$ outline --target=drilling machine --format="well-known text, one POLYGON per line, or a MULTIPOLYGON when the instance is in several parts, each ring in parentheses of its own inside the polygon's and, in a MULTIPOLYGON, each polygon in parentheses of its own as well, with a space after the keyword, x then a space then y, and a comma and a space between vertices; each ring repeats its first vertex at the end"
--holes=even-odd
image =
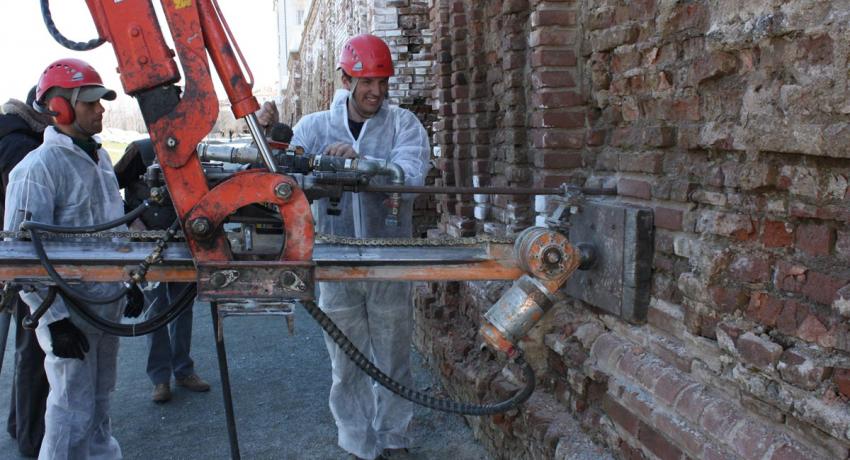
MULTIPOLYGON (((87 309, 83 302, 69 302, 91 323, 109 333, 132 336, 151 332, 175 318, 197 298, 211 303, 232 458, 240 458, 221 321, 225 305, 244 305, 247 300, 302 304, 354 362, 378 382, 403 397, 436 409, 474 415, 494 414, 517 406, 529 397, 534 387, 534 375, 516 344, 555 302, 555 294, 578 267, 593 265, 594 248, 570 243, 561 231, 532 226, 514 238, 480 237, 445 239, 361 240, 314 234, 310 202, 315 199, 337 200, 344 192, 387 192, 390 213, 385 225, 397 225, 399 199, 402 193, 556 195, 573 199, 584 194, 610 194, 611 190, 568 187, 538 189, 406 186, 402 169, 392 163, 335 158, 281 144, 269 145, 254 114, 259 109, 248 70, 215 0, 164 0, 160 3, 176 49, 167 46, 151 0, 86 0, 100 38, 82 44, 68 40, 53 25, 47 0, 41 0, 44 19, 53 37, 70 49, 86 50, 108 41, 113 46, 124 91, 137 99, 158 160, 145 174, 153 201, 173 204, 179 220, 166 232, 129 232, 124 242, 90 243, 59 238, 42 240, 41 233, 55 231, 74 234, 106 231, 141 214, 145 204, 118 221, 81 229, 59 229, 27 221, 19 232, 6 232, 0 248, 0 280, 6 283, 6 294, 15 295, 9 286, 34 283, 51 286, 63 296, 73 292, 72 281, 122 281, 128 285, 148 281, 195 282, 166 313, 136 325, 109 323, 87 309), (314 304, 314 282, 356 280, 448 281, 469 280, 517 280, 487 314, 480 333, 485 343, 522 366, 527 385, 507 401, 478 405, 439 400, 417 393, 391 380, 367 360, 314 304), (213 88, 209 60, 213 64, 228 97, 235 117, 245 119, 254 143, 239 146, 202 143, 218 116, 218 100, 213 88), (257 223, 279 227, 274 252, 254 251, 246 229, 257 223), (239 245, 225 230, 225 223, 243 225, 239 245), (252 168, 231 165, 260 165, 252 168)), ((49 305, 47 301, 24 321, 33 328, 49 305)))

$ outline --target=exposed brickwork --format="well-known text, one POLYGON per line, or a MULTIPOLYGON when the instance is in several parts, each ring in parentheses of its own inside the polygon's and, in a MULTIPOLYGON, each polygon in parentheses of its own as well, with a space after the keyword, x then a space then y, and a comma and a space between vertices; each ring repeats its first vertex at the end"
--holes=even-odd
MULTIPOLYGON (((846 63, 850 57, 850 41, 839 19, 847 16, 842 2, 736 2, 633 0, 548 1, 432 0, 429 19, 432 33, 434 140, 440 151, 437 183, 449 185, 550 186, 564 182, 617 188, 619 199, 653 208, 655 233, 651 304, 646 325, 631 325, 572 301, 561 302, 520 344, 538 373, 539 395, 520 410, 469 422, 498 458, 561 458, 567 441, 556 427, 568 415, 596 440, 623 458, 847 458, 850 453, 850 222, 850 104, 846 63)), ((417 305, 417 343, 454 395, 464 399, 504 397, 517 386, 516 370, 481 349, 476 331, 483 314, 505 289, 504 283, 452 283, 423 289, 417 305)), ((534 222, 534 202, 513 197, 448 196, 438 200, 440 234, 515 233, 534 222)))

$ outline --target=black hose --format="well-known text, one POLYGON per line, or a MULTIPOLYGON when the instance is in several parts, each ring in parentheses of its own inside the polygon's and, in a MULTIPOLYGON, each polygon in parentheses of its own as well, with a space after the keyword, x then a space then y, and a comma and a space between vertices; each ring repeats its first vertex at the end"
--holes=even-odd
POLYGON ((71 297, 80 302, 92 304, 106 304, 114 302, 120 299, 126 295, 129 288, 126 284, 119 292, 106 298, 93 298, 79 291, 68 284, 54 268, 48 259, 38 232, 33 229, 29 229, 31 240, 40 262, 43 267, 47 272, 52 281, 62 290, 65 295, 71 297))
POLYGON ((319 309, 313 301, 306 301, 302 303, 308 312, 356 365, 374 380, 397 395, 414 403, 440 411, 465 415, 473 415, 480 416, 501 413, 514 408, 529 398, 535 389, 535 377, 532 367, 520 356, 515 357, 515 362, 522 367, 526 385, 523 389, 507 400, 498 403, 481 405, 462 403, 432 397, 406 387, 387 376, 364 356, 324 312, 319 309))
POLYGON ((29 330, 35 330, 38 326, 40 319, 52 305, 58 292, 58 288, 54 286, 49 287, 47 295, 35 311, 26 315, 22 320, 22 328, 29 330))
POLYGON ((103 223, 77 227, 71 227, 48 224, 27 220, 21 223, 20 228, 22 231, 31 230, 39 230, 48 232, 77 234, 84 233, 93 233, 107 230, 123 224, 129 224, 147 210, 150 205, 149 201, 145 200, 137 207, 128 213, 114 220, 103 223))
POLYGON ((192 283, 182 290, 174 302, 170 305, 166 311, 140 323, 130 324, 119 323, 103 319, 100 315, 96 314, 87 306, 79 303, 74 299, 68 296, 64 292, 60 292, 67 304, 85 320, 94 327, 108 334, 124 337, 134 337, 149 334, 165 326, 175 319, 187 309, 193 305, 196 293, 196 284, 192 283))
POLYGON ((61 34, 53 21, 49 6, 49 0, 41 0, 40 4, 43 18, 48 30, 51 35, 58 43, 67 48, 76 51, 87 51, 95 48, 101 45, 106 41, 102 38, 93 39, 86 42, 76 42, 68 39, 61 34))

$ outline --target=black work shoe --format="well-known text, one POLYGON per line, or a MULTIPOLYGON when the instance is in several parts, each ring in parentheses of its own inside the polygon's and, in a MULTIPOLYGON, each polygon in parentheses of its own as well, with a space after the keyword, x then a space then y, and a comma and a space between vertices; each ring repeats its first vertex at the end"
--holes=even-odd
POLYGON ((412 458, 409 454, 409 448, 387 448, 389 449, 384 449, 378 459, 390 460, 395 459, 399 460, 412 458))

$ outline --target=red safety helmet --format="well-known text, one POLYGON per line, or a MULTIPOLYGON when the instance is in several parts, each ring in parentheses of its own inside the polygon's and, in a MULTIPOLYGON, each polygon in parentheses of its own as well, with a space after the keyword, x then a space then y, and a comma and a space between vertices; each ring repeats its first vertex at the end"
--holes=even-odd
POLYGON ((52 63, 44 70, 37 85, 35 102, 40 106, 47 109, 56 119, 58 124, 71 124, 74 120, 73 104, 78 100, 89 102, 101 99, 112 100, 116 99, 116 93, 104 87, 101 77, 91 65, 82 60, 71 58, 57 60, 52 63), (71 91, 63 91, 51 96, 49 101, 45 101, 48 92, 54 88, 60 88, 71 91))
POLYGON ((350 38, 343 47, 339 61, 339 67, 348 75, 355 78, 380 78, 394 76, 394 70, 389 47, 381 38, 370 34, 362 34, 350 38))

